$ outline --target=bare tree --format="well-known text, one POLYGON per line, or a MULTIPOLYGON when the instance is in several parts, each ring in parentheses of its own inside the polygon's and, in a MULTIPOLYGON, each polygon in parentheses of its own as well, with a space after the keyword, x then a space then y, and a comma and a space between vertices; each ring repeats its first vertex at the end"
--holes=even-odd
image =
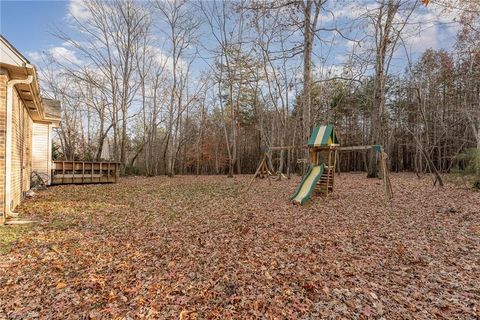
POLYGON ((114 141, 114 157, 121 162, 123 168, 127 160, 126 152, 127 148, 127 125, 130 107, 139 85, 133 79, 136 66, 135 54, 143 38, 147 36, 149 22, 148 13, 143 7, 132 1, 105 2, 98 0, 83 1, 83 13, 79 16, 71 15, 72 26, 77 32, 73 35, 68 34, 63 30, 57 30, 56 35, 75 50, 81 56, 82 62, 61 66, 75 77, 78 81, 91 82, 103 91, 104 96, 108 99, 109 112, 111 113, 114 141), (100 83, 96 82, 94 77, 83 77, 93 71, 98 73, 100 79, 106 79, 100 83), (90 72, 78 72, 78 69, 89 70, 90 72))
POLYGON ((153 4, 158 11, 162 20, 168 28, 163 32, 167 39, 170 55, 169 60, 171 72, 172 85, 168 110, 167 133, 166 151, 167 157, 167 174, 172 177, 175 173, 175 162, 178 151, 180 147, 180 133, 182 122, 182 118, 190 103, 188 93, 188 88, 190 72, 190 67, 193 60, 191 49, 195 45, 198 29, 200 24, 191 7, 183 0, 167 1, 157 1, 153 4))
MULTIPOLYGON (((386 80, 393 55, 400 43, 402 32, 407 24, 414 10, 418 6, 419 1, 387 0, 380 0, 376 8, 366 14, 373 27, 373 35, 375 60, 374 64, 375 70, 374 81, 371 129, 371 143, 384 145, 387 140, 385 136, 386 121, 385 106, 385 88, 386 80)), ((369 162, 368 173, 368 177, 378 177, 377 162, 375 159, 375 154, 371 152, 372 157, 369 162)))

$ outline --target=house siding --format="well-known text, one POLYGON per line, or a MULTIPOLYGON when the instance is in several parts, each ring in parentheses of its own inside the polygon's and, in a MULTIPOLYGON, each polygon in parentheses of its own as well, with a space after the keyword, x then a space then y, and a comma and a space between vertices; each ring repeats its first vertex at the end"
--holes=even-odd
POLYGON ((51 163, 51 127, 49 124, 39 123, 34 122, 33 125, 32 150, 33 150, 32 157, 32 169, 37 173, 50 185, 51 163))
POLYGON ((25 125, 24 135, 23 142, 24 140, 23 151, 23 159, 22 163, 23 167, 23 177, 22 175, 23 183, 23 190, 27 191, 31 188, 30 181, 31 183, 32 163, 32 133, 33 121, 30 116, 26 108, 24 108, 23 111, 24 114, 23 117, 25 125))
POLYGON ((25 106, 15 90, 14 93, 12 120, 12 149, 11 172, 11 209, 13 210, 23 199, 24 192, 30 189, 30 177, 32 169, 31 155, 32 137, 31 131, 33 122, 25 106))
POLYGON ((3 223, 5 219, 4 212, 5 205, 4 201, 5 193, 5 145, 6 123, 6 93, 8 78, 7 74, 2 74, 2 71, 0 69, 0 224, 4 224, 3 223))
POLYGON ((9 214, 20 204, 31 185, 31 176, 34 169, 34 153, 36 161, 35 168, 48 177, 52 166, 51 156, 52 152, 51 142, 52 130, 60 121, 60 101, 41 97, 38 82, 36 69, 30 65, 26 58, 7 41, 4 37, 0 35, 0 164, 0 224, 15 223, 16 214, 9 214), (38 122, 35 126, 40 133, 34 144, 34 122, 38 122), (7 213, 11 219, 11 221, 6 221, 7 213), (10 80, 16 81, 9 84, 10 80), (13 90, 7 93, 7 89, 13 90), (10 110, 7 114, 7 106, 10 110), (8 173, 6 166, 8 161, 8 173))

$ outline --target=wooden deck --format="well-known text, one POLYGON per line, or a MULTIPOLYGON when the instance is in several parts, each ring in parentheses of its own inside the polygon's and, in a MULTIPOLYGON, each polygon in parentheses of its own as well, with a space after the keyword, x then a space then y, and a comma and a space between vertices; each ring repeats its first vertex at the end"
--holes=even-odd
POLYGON ((67 184, 79 184, 102 183, 115 183, 118 181, 120 172, 120 163, 108 162, 93 162, 71 161, 53 161, 52 178, 52 185, 67 184))

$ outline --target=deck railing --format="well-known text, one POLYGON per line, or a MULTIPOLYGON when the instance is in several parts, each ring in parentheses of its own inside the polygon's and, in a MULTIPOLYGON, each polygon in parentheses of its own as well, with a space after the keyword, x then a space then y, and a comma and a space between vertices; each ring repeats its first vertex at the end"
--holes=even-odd
POLYGON ((53 164, 52 175, 51 180, 52 184, 76 184, 99 183, 116 183, 118 180, 120 172, 120 163, 112 162, 94 162, 72 161, 54 161, 53 164))

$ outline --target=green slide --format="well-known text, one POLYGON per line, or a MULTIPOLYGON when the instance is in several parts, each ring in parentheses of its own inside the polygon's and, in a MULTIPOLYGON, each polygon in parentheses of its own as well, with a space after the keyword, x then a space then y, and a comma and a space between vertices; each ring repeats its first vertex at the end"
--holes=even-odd
POLYGON ((293 201, 302 205, 311 198, 316 185, 323 173, 325 166, 323 162, 320 166, 310 166, 306 174, 303 178, 298 188, 294 194, 289 199, 293 201))

